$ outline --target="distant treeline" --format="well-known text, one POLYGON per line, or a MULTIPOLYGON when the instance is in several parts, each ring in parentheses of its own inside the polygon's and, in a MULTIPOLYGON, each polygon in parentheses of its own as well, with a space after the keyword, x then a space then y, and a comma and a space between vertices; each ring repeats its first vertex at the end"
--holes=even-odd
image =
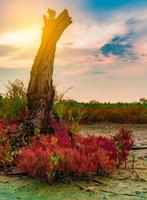
POLYGON ((128 103, 117 102, 119 103, 101 103, 94 101, 92 101, 88 103, 80 103, 73 100, 63 100, 59 102, 55 105, 55 109, 60 119, 75 121, 76 121, 83 124, 94 123, 100 122, 129 123, 147 123, 147 100, 143 98, 138 102, 128 103))

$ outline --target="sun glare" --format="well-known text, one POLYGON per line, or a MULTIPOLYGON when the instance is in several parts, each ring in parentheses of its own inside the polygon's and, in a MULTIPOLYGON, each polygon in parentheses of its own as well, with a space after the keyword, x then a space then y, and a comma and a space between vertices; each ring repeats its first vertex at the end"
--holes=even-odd
POLYGON ((0 44, 7 45, 12 45, 19 46, 31 44, 40 39, 41 30, 38 29, 40 28, 29 28, 21 30, 20 30, 13 32, 9 32, 0 36, 0 44))

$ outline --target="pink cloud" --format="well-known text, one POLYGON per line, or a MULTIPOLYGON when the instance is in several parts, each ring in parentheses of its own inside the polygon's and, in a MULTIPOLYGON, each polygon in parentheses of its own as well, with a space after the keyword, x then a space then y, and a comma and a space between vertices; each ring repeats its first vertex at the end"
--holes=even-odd
POLYGON ((147 62, 147 38, 143 38, 134 43, 134 50, 136 54, 141 62, 147 62))
POLYGON ((108 68, 108 72, 110 76, 123 77, 145 77, 147 74, 147 63, 143 62, 137 62, 135 63, 121 63, 118 65, 116 64, 114 68, 112 67, 110 71, 108 68))

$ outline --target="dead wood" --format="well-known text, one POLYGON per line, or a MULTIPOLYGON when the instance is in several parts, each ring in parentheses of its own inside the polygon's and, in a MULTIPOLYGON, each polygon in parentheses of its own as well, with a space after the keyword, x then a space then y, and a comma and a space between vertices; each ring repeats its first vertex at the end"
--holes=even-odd
POLYGON ((53 86, 53 80, 52 80, 54 60, 55 57, 56 45, 59 39, 66 28, 72 23, 71 19, 68 14, 68 11, 65 9, 57 18, 56 16, 56 12, 53 10, 49 9, 48 11, 49 17, 44 16, 44 26, 41 40, 41 44, 37 54, 35 58, 34 63, 32 67, 28 89, 28 93, 27 94, 28 100, 29 118, 31 126, 35 129, 35 128, 39 129, 42 133, 44 133, 48 132, 50 127, 49 122, 53 115, 52 112, 52 108, 54 97, 55 92, 53 86))

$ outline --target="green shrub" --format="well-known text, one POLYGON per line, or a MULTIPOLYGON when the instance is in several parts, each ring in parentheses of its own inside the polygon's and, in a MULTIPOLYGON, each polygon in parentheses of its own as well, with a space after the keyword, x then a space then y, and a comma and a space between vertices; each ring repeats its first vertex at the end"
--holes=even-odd
POLYGON ((26 108, 27 102, 27 96, 26 89, 23 82, 24 81, 16 80, 14 82, 10 82, 9 80, 7 87, 6 85, 7 90, 6 94, 4 96, 3 101, 1 107, 3 114, 3 118, 12 119, 17 119, 17 115, 23 110, 26 108))

